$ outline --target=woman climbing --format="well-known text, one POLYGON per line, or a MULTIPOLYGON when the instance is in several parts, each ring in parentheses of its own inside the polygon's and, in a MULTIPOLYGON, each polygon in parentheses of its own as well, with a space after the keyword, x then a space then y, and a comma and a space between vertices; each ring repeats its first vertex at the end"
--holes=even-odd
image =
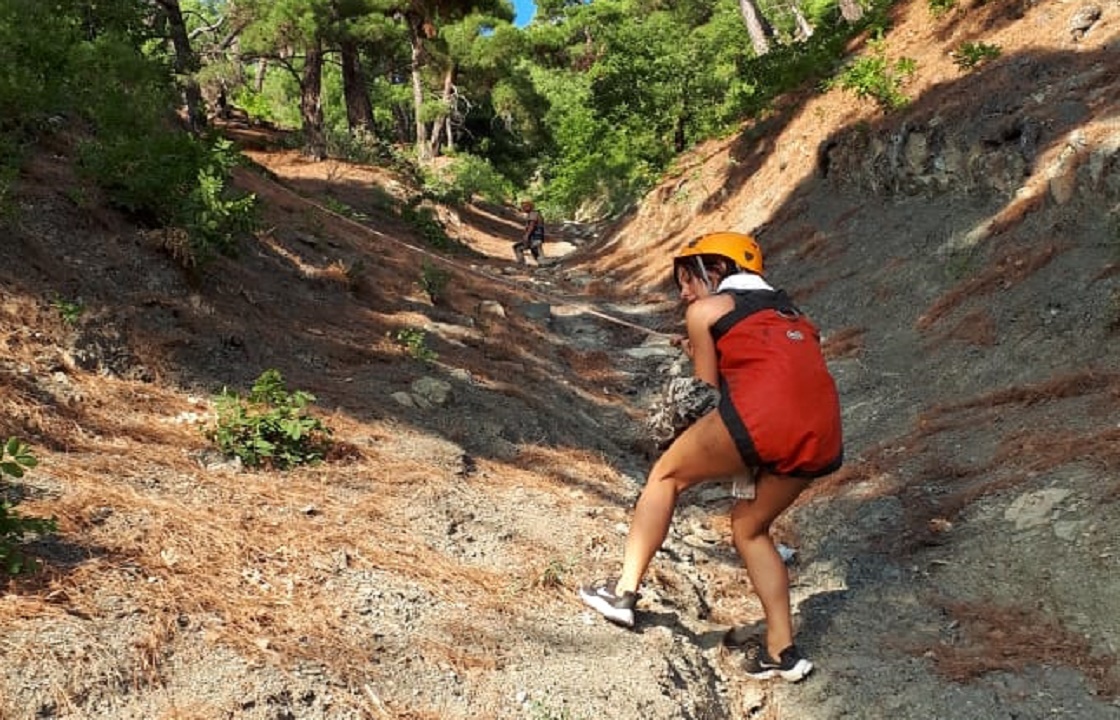
POLYGON ((720 231, 690 241, 673 260, 673 277, 687 306, 686 326, 696 377, 720 389, 719 405, 678 436, 654 464, 634 511, 619 578, 581 587, 582 601, 613 622, 632 628, 638 589, 652 559, 665 540, 679 493, 701 482, 750 472, 756 474, 755 498, 737 500, 731 510, 732 538, 765 613, 765 642, 748 652, 745 670, 758 680, 778 676, 794 683, 809 674, 813 666, 794 643, 787 570, 768 531, 772 523, 814 479, 837 470, 842 465, 842 430, 837 390, 821 353, 818 330, 783 291, 773 289, 764 278, 762 253, 752 236, 720 231))
POLYGON ((528 250, 539 266, 542 254, 545 232, 543 218, 532 201, 526 200, 521 203, 521 209, 525 216, 525 223, 520 240, 513 245, 514 253, 519 265, 525 265, 524 251, 528 250))

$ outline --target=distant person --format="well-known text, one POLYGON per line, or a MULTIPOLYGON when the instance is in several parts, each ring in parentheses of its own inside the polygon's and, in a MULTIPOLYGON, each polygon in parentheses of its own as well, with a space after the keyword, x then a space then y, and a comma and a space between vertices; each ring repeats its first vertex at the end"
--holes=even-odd
POLYGON ((535 207, 533 202, 526 200, 521 203, 520 207, 525 216, 525 223, 521 238, 512 246, 518 263, 522 265, 526 264, 524 254, 527 249, 539 266, 543 252, 545 233, 543 218, 541 214, 535 207))
POLYGON ((621 577, 584 586, 579 591, 583 601, 612 622, 632 628, 639 587, 653 557, 666 538, 678 495, 701 482, 754 473, 754 498, 736 500, 730 511, 733 541, 763 607, 766 627, 764 642, 748 647, 744 669, 749 676, 760 680, 777 676, 794 683, 811 673, 813 666, 794 643, 787 569, 769 533, 772 523, 814 479, 837 470, 842 464, 842 433, 838 392, 820 350, 818 330, 783 291, 776 290, 764 279, 762 253, 752 236, 721 231, 689 241, 673 260, 674 279, 686 304, 688 344, 697 378, 719 389, 718 404, 675 438, 653 467, 636 506, 625 547, 621 577))

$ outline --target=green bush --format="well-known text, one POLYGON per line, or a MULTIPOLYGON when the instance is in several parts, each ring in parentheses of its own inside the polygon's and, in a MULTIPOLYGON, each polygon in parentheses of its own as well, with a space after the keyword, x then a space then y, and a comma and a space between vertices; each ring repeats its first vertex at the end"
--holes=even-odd
MULTIPOLYGON (((36 561, 28 558, 20 551, 18 545, 28 533, 40 535, 51 533, 57 530, 56 520, 20 516, 14 509, 14 503, 2 498, 0 502, 0 566, 7 574, 14 575, 36 567, 36 561)), ((0 482, 6 477, 22 478, 25 470, 37 466, 37 461, 26 445, 13 436, 0 449, 0 482)))
POLYGON ((256 225, 255 196, 235 193, 230 187, 233 167, 241 161, 230 142, 220 137, 207 142, 176 131, 154 131, 144 136, 97 137, 82 146, 83 169, 105 190, 113 204, 150 225, 181 228, 188 234, 195 262, 205 261, 217 254, 233 255, 238 237, 250 232, 256 225))
POLYGON ((838 76, 835 81, 843 89, 851 91, 861 98, 871 98, 877 102, 883 110, 894 110, 906 106, 910 100, 900 89, 916 71, 916 61, 907 57, 900 58, 891 63, 886 57, 885 41, 881 37, 868 42, 870 52, 859 57, 838 76))
POLYGON ((935 17, 940 17, 946 14, 950 11, 955 8, 957 4, 957 0, 928 0, 928 6, 932 15, 935 17))
POLYGON ((999 46, 980 42, 964 42, 953 54, 954 63, 963 71, 971 70, 989 60, 999 57, 1001 50, 999 46))
POLYGON ((51 303, 52 307, 57 311, 62 321, 68 326, 73 326, 77 324, 81 316, 86 310, 85 306, 80 300, 74 301, 70 301, 57 296, 51 303))
POLYGON ((197 181, 185 202, 177 210, 177 224, 186 229, 199 259, 207 259, 216 252, 225 255, 234 255, 238 238, 248 234, 257 226, 255 195, 235 192, 229 187, 233 167, 243 160, 234 150, 231 142, 223 138, 218 138, 208 145, 205 158, 197 173, 197 181))
POLYGON ((450 278, 450 274, 447 270, 443 268, 425 261, 422 265, 421 275, 419 283, 433 304, 437 304, 442 300, 444 291, 450 278))
POLYGON ((455 243, 448 235, 431 207, 419 206, 418 201, 403 208, 401 212, 401 217, 418 231, 429 245, 439 250, 449 250, 455 247, 455 243))
POLYGON ((423 329, 409 327, 398 330, 392 335, 396 342, 407 350, 410 356, 423 362, 432 362, 438 359, 438 354, 426 345, 426 334, 423 329))
POLYGON ((226 389, 218 398, 218 419, 208 435, 226 457, 238 457, 246 467, 269 467, 284 470, 303 464, 313 464, 323 460, 331 446, 331 430, 320 420, 308 414, 307 406, 315 400, 315 396, 303 391, 288 392, 279 371, 271 369, 259 375, 247 397, 226 389))
POLYGON ((453 162, 440 175, 426 174, 424 181, 424 190, 428 195, 441 202, 456 204, 467 202, 479 197, 494 203, 501 204, 515 194, 513 184, 492 166, 488 160, 468 153, 459 153, 454 155, 453 162))

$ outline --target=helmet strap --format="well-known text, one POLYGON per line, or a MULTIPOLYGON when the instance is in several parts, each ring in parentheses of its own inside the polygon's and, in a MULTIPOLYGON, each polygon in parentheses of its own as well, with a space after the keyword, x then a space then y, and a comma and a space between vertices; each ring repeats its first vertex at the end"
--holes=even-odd
POLYGON ((714 290, 711 280, 701 257, 697 256, 696 261, 700 276, 708 290, 710 291, 714 290))

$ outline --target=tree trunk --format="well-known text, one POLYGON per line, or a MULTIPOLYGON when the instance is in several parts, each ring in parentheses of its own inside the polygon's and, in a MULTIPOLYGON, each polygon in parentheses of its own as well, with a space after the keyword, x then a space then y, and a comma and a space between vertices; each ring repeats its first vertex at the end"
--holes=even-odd
POLYGON ((321 40, 317 38, 307 45, 303 73, 301 83, 301 115, 304 138, 304 154, 312 159, 321 160, 326 159, 326 140, 324 132, 324 119, 321 102, 323 56, 321 40))
POLYGON ((762 14, 754 0, 739 0, 739 7, 756 56, 761 56, 767 54, 770 48, 770 41, 774 36, 773 28, 762 14))
POLYGON ((254 87, 255 93, 259 95, 263 90, 265 79, 269 64, 268 63, 268 59, 261 57, 258 62, 258 68, 256 76, 254 80, 254 87))
POLYGON ((442 93, 442 99, 445 110, 443 114, 433 122, 431 139, 430 143, 431 157, 438 157, 440 153, 440 147, 445 141, 448 148, 453 150, 454 79, 455 67, 453 63, 445 72, 442 93))
POLYGON ((411 140, 412 134, 411 126, 414 115, 410 114, 408 106, 402 103, 398 103, 393 106, 393 113, 396 129, 396 144, 405 145, 411 140))
POLYGON ((372 105, 362 69, 357 43, 351 40, 340 43, 342 70, 342 77, 348 124, 351 134, 362 135, 371 140, 375 136, 372 105))
POLYGON ((429 149, 427 141, 427 129, 422 117, 423 92, 421 72, 423 60, 422 30, 419 19, 414 18, 409 21, 411 45, 411 72, 415 126, 417 160, 424 163, 430 159, 429 149))
POLYGON ((792 9, 798 29, 798 35, 800 40, 804 40, 809 38, 814 34, 814 29, 802 13, 797 5, 793 5, 792 9))
POLYGON ((838 2, 842 17, 849 23, 855 23, 862 19, 864 12, 858 0, 840 0, 838 2))
POLYGON ((189 128, 194 134, 206 127, 206 116, 200 87, 195 74, 199 68, 199 61, 192 49, 178 0, 157 0, 166 15, 170 37, 175 51, 174 72, 182 84, 189 128))

